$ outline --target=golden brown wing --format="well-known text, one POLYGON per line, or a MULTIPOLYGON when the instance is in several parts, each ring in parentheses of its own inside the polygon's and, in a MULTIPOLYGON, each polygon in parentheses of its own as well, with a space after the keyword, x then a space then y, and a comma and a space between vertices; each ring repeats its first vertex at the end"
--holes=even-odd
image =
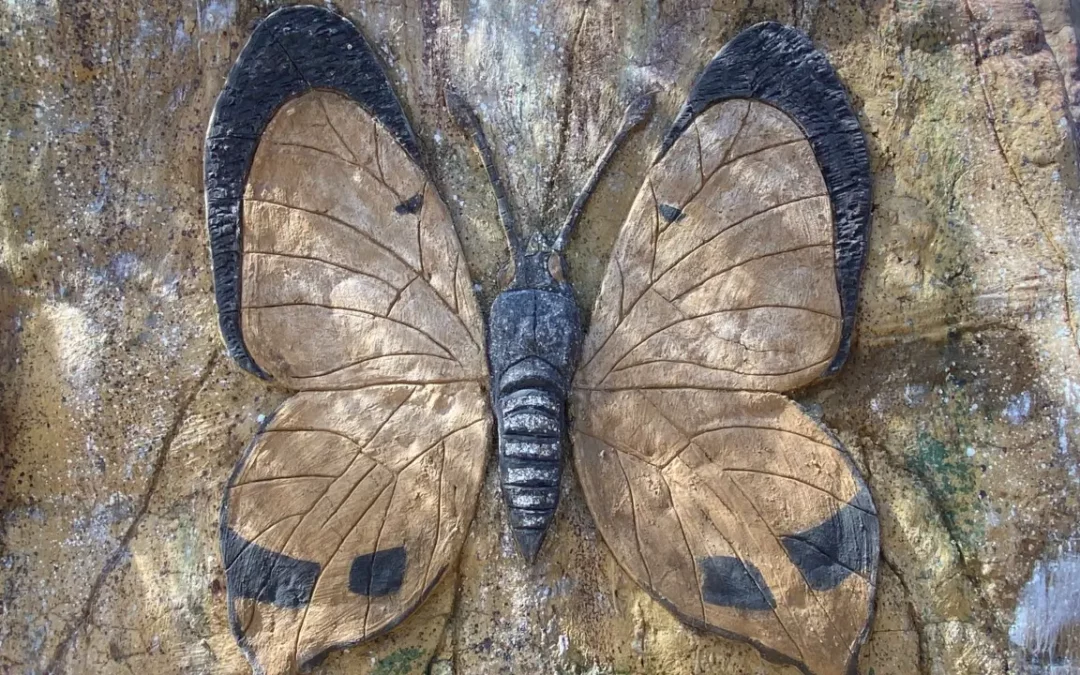
POLYGON ((636 199, 616 242, 593 315, 571 401, 576 469, 601 534, 626 572, 684 621, 754 643, 766 656, 797 665, 803 672, 830 675, 850 672, 869 628, 879 549, 878 519, 867 487, 841 446, 781 393, 803 386, 842 364, 849 343, 869 215, 868 160, 858 125, 832 69, 801 33, 774 23, 748 29, 720 52, 700 79, 636 199))
POLYGON ((485 395, 478 383, 418 385, 374 385, 348 391, 302 392, 289 399, 253 441, 228 485, 222 518, 222 542, 233 628, 253 664, 266 673, 291 673, 331 649, 345 647, 378 635, 395 626, 422 602, 457 556, 471 520, 483 473, 490 428, 485 395))
POLYGON ((816 675, 847 673, 865 635, 874 592, 879 537, 877 517, 868 490, 839 445, 787 399, 779 394, 682 389, 575 391, 573 405, 579 415, 574 431, 575 465, 590 509, 605 540, 624 569, 644 588, 685 622, 753 643, 769 656, 794 663, 816 675))
POLYGON ((400 107, 369 47, 350 22, 322 8, 298 6, 277 11, 260 25, 239 58, 216 105, 207 142, 207 204, 220 322, 228 349, 241 366, 298 391, 251 443, 228 485, 220 524, 232 628, 257 673, 290 673, 314 663, 325 651, 365 641, 395 626, 421 603, 460 551, 475 506, 490 438, 482 325, 461 249, 444 203, 416 161, 418 147, 400 107))
POLYGON ((675 386, 784 391, 804 385, 823 373, 837 352, 842 324, 834 260, 834 232, 830 199, 810 142, 792 119, 767 103, 737 99, 720 103, 701 114, 649 173, 615 245, 597 303, 594 321, 586 338, 578 381, 582 387, 617 388, 675 386))
POLYGON ((482 325, 462 253, 445 205, 423 171, 412 162, 387 129, 353 101, 337 93, 313 91, 287 103, 266 128, 253 161, 244 197, 243 265, 241 326, 244 340, 255 362, 285 385, 299 389, 328 389, 376 383, 475 380, 484 376, 482 325))

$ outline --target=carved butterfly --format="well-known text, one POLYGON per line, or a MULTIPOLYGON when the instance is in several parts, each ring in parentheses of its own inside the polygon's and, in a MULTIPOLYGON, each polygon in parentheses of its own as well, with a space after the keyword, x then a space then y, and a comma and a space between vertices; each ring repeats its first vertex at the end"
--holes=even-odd
POLYGON ((475 508, 489 448, 492 405, 498 426, 500 475, 514 535, 525 557, 534 558, 557 505, 565 431, 569 425, 577 474, 600 533, 625 572, 685 623, 753 643, 768 657, 820 675, 849 672, 869 628, 879 545, 877 516, 866 485, 837 441, 783 394, 838 370, 848 353, 869 220, 869 164, 860 128, 834 71, 801 33, 777 24, 760 24, 739 35, 710 62, 667 136, 618 236, 584 341, 562 252, 587 196, 620 141, 647 115, 649 100, 634 102, 555 241, 521 240, 480 124, 458 95, 447 93, 451 116, 471 135, 489 172, 515 266, 515 280, 497 297, 486 332, 450 214, 422 166, 417 140, 373 52, 350 22, 320 7, 277 10, 253 32, 216 104, 205 145, 207 214, 221 329, 229 352, 243 368, 296 390, 253 439, 229 481, 220 519, 232 630, 257 672, 286 673, 315 663, 325 652, 373 638, 395 626, 423 601, 458 555, 475 508))

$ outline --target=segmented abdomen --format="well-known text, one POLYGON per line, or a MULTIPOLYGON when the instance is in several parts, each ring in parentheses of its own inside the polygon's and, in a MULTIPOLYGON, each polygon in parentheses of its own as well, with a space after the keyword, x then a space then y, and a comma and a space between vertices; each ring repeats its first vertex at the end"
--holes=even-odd
POLYGON ((565 423, 565 397, 558 382, 549 382, 531 377, 517 382, 506 383, 501 389, 496 406, 499 425, 499 462, 502 487, 508 507, 511 526, 522 553, 531 561, 536 555, 557 506, 563 457, 562 451, 565 423))

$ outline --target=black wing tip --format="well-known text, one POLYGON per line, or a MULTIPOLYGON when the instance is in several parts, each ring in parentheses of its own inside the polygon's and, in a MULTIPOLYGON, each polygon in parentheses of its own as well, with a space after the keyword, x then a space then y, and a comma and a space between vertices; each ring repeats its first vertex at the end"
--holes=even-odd
POLYGON ((285 102, 314 88, 338 90, 362 105, 390 131, 410 156, 419 162, 419 143, 373 49, 350 19, 329 9, 313 5, 295 5, 273 11, 256 26, 231 69, 209 119, 204 158, 204 183, 207 221, 220 326, 230 357, 243 369, 265 380, 271 377, 255 363, 244 342, 238 312, 241 285, 242 193, 260 137, 275 113, 285 102))
POLYGON ((733 98, 758 99, 775 106, 795 119, 811 144, 825 180, 833 208, 835 236, 836 278, 843 318, 840 344, 824 375, 838 373, 850 354, 862 271, 864 265, 871 217, 871 183, 869 153, 863 131, 839 77, 825 56, 800 29, 776 22, 763 22, 747 27, 719 50, 700 75, 662 144, 657 160, 663 157, 698 115, 712 105, 733 98))

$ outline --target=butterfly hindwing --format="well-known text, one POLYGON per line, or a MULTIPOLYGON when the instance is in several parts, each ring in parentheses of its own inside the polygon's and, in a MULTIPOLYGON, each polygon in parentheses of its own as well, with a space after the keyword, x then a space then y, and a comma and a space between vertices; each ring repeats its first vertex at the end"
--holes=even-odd
POLYGON ((483 473, 489 426, 485 394, 477 383, 470 384, 376 385, 345 391, 300 392, 288 400, 253 441, 228 485, 222 520, 222 546, 233 627, 253 662, 268 672, 286 672, 310 662, 329 649, 343 647, 380 634, 397 624, 427 596, 448 566, 454 562, 473 511, 483 473))
POLYGON ((417 143, 376 59, 352 24, 326 10, 301 6, 277 11, 260 25, 239 58, 218 101, 207 138, 207 202, 220 322, 230 352, 243 367, 299 392, 286 401, 245 452, 228 484, 220 522, 232 628, 257 673, 290 673, 315 662, 324 652, 370 639, 396 625, 421 603, 460 551, 478 496, 490 435, 482 323, 458 239, 443 201, 417 162, 417 143))
POLYGON ((762 24, 745 31, 719 53, 698 82, 635 201, 619 235, 596 304, 571 399, 576 468, 601 534, 629 575, 685 621, 754 643, 767 655, 819 675, 848 673, 867 632, 874 592, 879 542, 877 517, 866 486, 840 444, 783 395, 839 368, 848 350, 869 215, 868 161, 858 125, 831 67, 802 34, 777 24, 762 24))
POLYGON ((663 604, 688 623, 752 642, 768 654, 796 663, 813 673, 845 673, 865 630, 874 590, 879 536, 877 518, 867 488, 838 444, 782 394, 688 389, 575 391, 573 406, 580 414, 574 433, 575 463, 589 507, 606 542, 627 572, 663 604))

